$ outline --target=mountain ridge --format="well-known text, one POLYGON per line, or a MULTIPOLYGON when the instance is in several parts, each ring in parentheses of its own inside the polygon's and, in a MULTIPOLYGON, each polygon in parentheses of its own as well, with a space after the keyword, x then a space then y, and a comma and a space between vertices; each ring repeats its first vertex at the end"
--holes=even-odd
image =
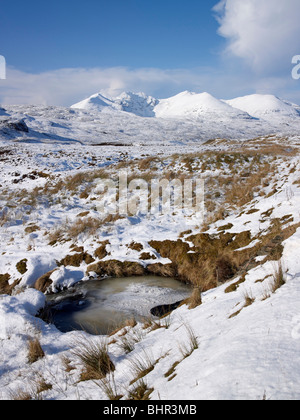
POLYGON ((208 117, 226 119, 250 119, 269 120, 275 117, 278 119, 298 119, 300 116, 300 106, 273 95, 254 94, 227 100, 218 99, 207 92, 198 93, 187 91, 183 91, 176 95, 165 99, 157 99, 144 93, 125 92, 115 97, 111 97, 100 92, 89 97, 71 106, 72 109, 79 109, 87 111, 112 112, 124 112, 141 117, 158 118, 174 118, 201 119, 208 117))

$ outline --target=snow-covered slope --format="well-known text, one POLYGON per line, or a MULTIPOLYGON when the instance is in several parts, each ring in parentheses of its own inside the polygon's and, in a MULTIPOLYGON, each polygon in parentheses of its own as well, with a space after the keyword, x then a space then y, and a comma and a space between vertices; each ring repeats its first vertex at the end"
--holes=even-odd
POLYGON ((223 102, 217 99, 208 93, 205 92, 200 94, 192 93, 194 92, 185 91, 171 98, 160 100, 159 103, 154 109, 156 117, 165 118, 175 117, 184 118, 214 118, 216 117, 220 119, 228 118, 237 119, 235 118, 252 119, 246 112, 238 110, 223 102))
POLYGON ((98 111, 103 112, 114 111, 122 111, 142 117, 173 118, 178 119, 216 119, 220 121, 226 119, 230 119, 234 121, 237 119, 259 119, 271 121, 275 118, 277 122, 281 120, 284 121, 288 118, 291 120, 298 120, 300 116, 300 106, 281 99, 273 95, 267 95, 255 94, 237 98, 230 100, 219 100, 207 92, 199 93, 184 91, 172 97, 164 99, 156 99, 143 93, 137 93, 125 92, 115 98, 111 98, 98 93, 72 106, 73 109, 80 109, 88 111, 98 111))
POLYGON ((124 92, 119 96, 115 99, 115 103, 120 106, 120 109, 126 112, 129 112, 142 117, 151 117, 155 116, 154 107, 158 104, 158 100, 150 96, 148 96, 143 93, 137 93, 137 94, 130 92, 124 92))
POLYGON ((106 97, 99 93, 97 93, 82 101, 71 106, 71 108, 84 110, 91 111, 95 110, 96 111, 102 111, 105 109, 114 109, 114 103, 112 99, 106 97))
POLYGON ((155 106, 158 102, 154 97, 148 96, 143 93, 125 92, 115 98, 111 98, 98 93, 78 103, 71 106, 71 108, 76 109, 81 109, 89 111, 124 111, 142 117, 151 117, 155 116, 153 110, 155 106))
POLYGON ((141 93, 125 92, 115 98, 111 98, 98 93, 76 104, 72 105, 71 109, 80 109, 88 111, 123 111, 143 117, 174 118, 193 118, 218 116, 220 118, 238 118, 251 119, 251 117, 245 112, 232 107, 223 101, 221 101, 206 92, 198 94, 193 92, 185 91, 170 98, 159 100, 141 93))
MULTIPOLYGON (((88 198, 81 198, 71 184, 69 192, 58 188, 52 191, 53 184, 44 190, 45 197, 33 190, 27 198, 23 188, 33 188, 41 183, 54 182, 58 174, 55 165, 51 171, 50 163, 67 161, 70 167, 75 164, 75 150, 60 146, 47 150, 45 145, 12 144, 1 151, 1 176, 9 181, 1 190, 2 203, 9 196, 10 203, 7 218, 3 218, 0 233, 2 247, 0 263, 0 274, 10 273, 12 281, 23 277, 17 294, 0 296, 0 399, 18 398, 54 400, 81 399, 108 400, 109 390, 126 400, 139 384, 144 383, 150 392, 149 399, 166 401, 173 400, 231 399, 272 400, 300 398, 300 318, 299 314, 300 294, 300 228, 281 244, 286 283, 272 292, 272 280, 278 266, 276 261, 265 259, 270 243, 266 242, 256 260, 262 263, 248 268, 243 279, 241 271, 234 279, 202 294, 202 305, 191 310, 185 305, 157 323, 139 323, 133 327, 126 327, 109 337, 93 337, 85 333, 76 331, 64 334, 35 316, 45 303, 45 296, 40 292, 27 286, 32 285, 37 277, 56 268, 55 279, 64 287, 69 287, 85 275, 87 266, 84 261, 80 267, 56 267, 56 262, 64 256, 79 252, 72 249, 75 243, 92 256, 102 241, 110 240, 108 260, 140 261, 140 252, 125 246, 134 240, 151 248, 148 244, 149 239, 177 241, 180 231, 187 231, 184 218, 159 220, 152 216, 120 219, 109 226, 101 227, 95 236, 84 233, 75 241, 61 239, 50 245, 48 234, 62 226, 67 228, 71 221, 75 222, 83 211, 90 211, 90 216, 95 216, 95 195, 92 189, 88 198), (83 341, 86 346, 107 343, 109 355, 115 366, 114 375, 107 375, 106 380, 82 380, 83 365, 78 356, 83 341), (47 171, 52 177, 33 180, 14 173, 23 169, 33 177, 33 170, 25 150, 35 155, 39 170, 47 171), (38 339, 45 355, 33 363, 28 363, 28 341, 38 339), (22 275, 15 264, 24 261, 27 272, 22 275), (127 344, 131 345, 130 351, 124 349, 127 344), (42 161, 49 163, 45 170, 42 161), (14 160, 16 167, 11 166, 14 160)), ((264 157, 267 162, 276 162, 276 170, 255 194, 252 200, 240 210, 235 208, 225 219, 212 224, 206 234, 219 235, 223 228, 229 235, 250 231, 253 242, 249 244, 248 249, 281 220, 286 230, 300 223, 300 170, 298 153, 289 155, 264 157)), ((227 176, 231 183, 233 173, 246 174, 252 166, 248 158, 242 163, 238 154, 232 153, 232 144, 221 143, 226 157, 231 157, 232 170, 224 157, 222 169, 202 169, 203 155, 194 171, 217 178, 227 176)), ((170 151, 154 164, 158 171, 155 176, 169 163, 182 174, 185 167, 171 157, 170 151)), ((84 147, 79 168, 100 160, 102 152, 92 158, 99 148, 84 147)), ((199 234, 198 219, 180 239, 187 243, 192 234, 199 234)), ((134 155, 128 148, 127 169, 138 154, 143 155, 150 148, 137 148, 134 155)), ((257 156, 264 151, 259 149, 260 142, 254 141, 250 154, 257 166, 257 156)), ((277 140, 273 145, 288 149, 300 141, 277 140)), ((105 148, 113 174, 119 161, 105 148)), ((207 165, 212 159, 214 146, 208 145, 207 165)), ((176 156, 183 155, 187 148, 178 148, 176 156)), ((158 158, 158 148, 154 147, 152 154, 158 158)), ((215 160, 219 168, 220 158, 215 160)), ((120 148, 120 159, 124 149, 120 148)))
POLYGON ((277 97, 273 95, 266 95, 254 94, 225 101, 226 103, 235 108, 241 110, 248 113, 254 117, 262 119, 285 118, 293 118, 298 119, 300 116, 300 107, 287 101, 282 100, 277 97))
MULTIPOLYGON (((218 118, 217 114, 200 119, 186 118, 150 118, 140 117, 129 112, 118 111, 111 107, 103 105, 102 111, 97 110, 73 109, 59 107, 33 106, 6 106, 6 116, 0 117, 0 140, 12 140, 20 142, 59 143, 66 144, 75 143, 87 145, 92 144, 97 145, 111 143, 116 144, 137 145, 141 144, 146 145, 186 144, 192 142, 196 144, 214 138, 225 138, 247 139, 262 135, 272 134, 276 131, 276 127, 267 122, 256 120, 244 119, 218 118), (24 120, 30 131, 26 133, 12 129, 6 126, 12 122, 24 120), (1 122, 2 118, 6 122, 1 122)), ((291 131, 296 133, 300 130, 292 127, 291 131)))
POLYGON ((158 100, 142 93, 124 93, 115 98, 110 98, 99 93, 74 105, 70 108, 47 106, 24 105, 14 106, 10 105, 0 109, 0 140, 8 140, 45 143, 77 143, 81 145, 95 144, 151 145, 199 143, 215 138, 225 138, 242 140, 270 134, 291 135, 299 133, 300 127, 300 107, 270 95, 253 95, 228 101, 224 101, 217 99, 208 93, 197 94, 185 91, 171 98, 158 100))

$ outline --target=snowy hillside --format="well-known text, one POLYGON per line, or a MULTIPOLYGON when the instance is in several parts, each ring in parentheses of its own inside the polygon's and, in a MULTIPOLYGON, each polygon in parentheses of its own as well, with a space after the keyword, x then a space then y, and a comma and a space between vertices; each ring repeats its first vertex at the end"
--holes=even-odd
POLYGON ((98 93, 78 103, 71 106, 71 108, 78 109, 83 109, 89 111, 102 111, 108 108, 109 109, 114 109, 115 104, 113 100, 104 96, 99 93, 98 93))
POLYGON ((138 93, 124 92, 119 96, 112 98, 106 97, 99 93, 91 96, 91 97, 71 106, 71 108, 76 109, 83 109, 89 111, 112 111, 116 110, 131 113, 141 117, 152 117, 155 115, 153 111, 154 108, 158 102, 157 100, 153 98, 142 93, 138 93))
POLYGON ((173 117, 182 118, 199 118, 203 119, 208 118, 217 118, 221 120, 226 119, 252 119, 246 112, 240 111, 215 98, 208 93, 204 93, 198 94, 186 91, 179 94, 171 98, 160 100, 159 103, 154 110, 156 117, 161 118, 169 118, 173 117))
POLYGON ((3 106, 0 111, 0 399, 89 400, 109 400, 294 399, 300 399, 300 259, 300 214, 299 107, 272 96, 253 95, 230 101, 219 100, 207 93, 184 92, 169 99, 157 100, 142 94, 125 93, 114 99, 98 94, 70 108, 43 106, 3 106), (152 186, 163 180, 160 190, 166 194, 187 181, 204 185, 204 209, 172 208, 179 200, 174 196, 168 209, 166 197, 159 197, 154 208, 112 212, 114 202, 121 206, 138 202, 142 193, 146 207, 153 201, 152 186), (97 334, 90 310, 95 308, 97 299, 87 300, 90 289, 104 284, 107 301, 99 294, 100 306, 109 329, 97 334), (76 317, 80 314, 90 322, 90 330, 70 322, 66 333, 53 318, 56 313, 74 311, 76 317), (122 322, 109 319, 117 310, 122 314, 122 322), (155 277, 156 284, 146 282, 155 277), (114 187, 122 182, 124 189, 114 187))
POLYGON ((282 100, 277 97, 273 95, 261 95, 256 94, 229 100, 225 102, 233 107, 244 111, 257 118, 271 120, 275 118, 281 119, 286 117, 292 119, 298 119, 300 116, 300 107, 287 101, 282 100))
MULTIPOLYGON (((135 147, 84 146, 74 143, 67 145, 2 142, 0 150, 1 198, 0 238, 2 246, 0 267, 0 399, 116 399, 189 400, 214 399, 299 399, 300 345, 299 289, 300 197, 299 136, 287 138, 267 136, 245 142, 220 140, 210 141, 207 145, 135 147), (165 318, 151 318, 150 314, 144 321, 129 320, 115 329, 110 335, 94 336, 81 331, 61 332, 47 319, 46 293, 56 291, 59 300, 69 293, 76 298, 76 285, 109 276, 141 275, 152 271, 163 276, 177 276, 196 285, 190 299, 165 318), (97 211, 99 179, 114 178, 125 168, 132 178, 204 177, 206 181, 206 217, 203 224, 199 226, 199 217, 180 211, 164 215, 157 214, 107 218, 97 211), (84 354, 100 350, 109 357, 110 363, 105 373, 89 368, 84 362, 84 354)), ((131 286, 125 293, 126 299, 135 297, 131 306, 149 304, 149 289, 131 286)), ((85 297, 78 294, 79 308, 85 297)))
POLYGON ((118 110, 144 117, 188 119, 212 120, 216 117, 219 122, 230 118, 233 125, 236 119, 258 119, 270 121, 270 122, 276 118, 275 124, 288 118, 292 120, 298 121, 300 114, 300 106, 281 99, 273 95, 267 95, 255 94, 229 100, 219 100, 206 92, 202 93, 197 93, 185 91, 170 98, 164 99, 155 99, 142 93, 124 93, 115 98, 106 97, 99 93, 88 98, 72 106, 73 109, 83 109, 89 111, 96 111, 105 112, 118 110))
POLYGON ((278 99, 274 97, 255 95, 230 101, 221 101, 207 93, 197 94, 189 92, 183 92, 171 98, 159 100, 141 93, 124 93, 115 98, 109 98, 101 94, 97 94, 69 108, 46 106, 23 105, 2 107, 0 111, 0 139, 21 142, 28 142, 94 145, 114 144, 133 145, 151 145, 198 144, 214 138, 249 139, 262 135, 276 134, 285 135, 298 134, 300 127, 299 106, 278 99))

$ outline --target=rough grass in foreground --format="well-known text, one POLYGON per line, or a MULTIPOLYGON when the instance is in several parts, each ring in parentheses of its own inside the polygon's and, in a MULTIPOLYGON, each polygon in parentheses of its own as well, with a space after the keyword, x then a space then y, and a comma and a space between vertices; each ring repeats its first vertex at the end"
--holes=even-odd
POLYGON ((81 363, 83 370, 81 374, 81 381, 96 380, 100 380, 106 377, 106 375, 114 371, 115 367, 109 356, 107 343, 104 341, 98 341, 83 339, 78 342, 76 347, 73 351, 73 354, 78 358, 81 363))

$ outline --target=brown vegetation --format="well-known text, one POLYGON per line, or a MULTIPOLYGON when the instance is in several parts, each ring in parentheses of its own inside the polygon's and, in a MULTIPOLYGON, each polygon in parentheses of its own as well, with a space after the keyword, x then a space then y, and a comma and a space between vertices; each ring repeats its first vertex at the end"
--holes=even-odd
POLYGON ((14 281, 11 285, 9 282, 11 278, 11 276, 7 273, 5 274, 0 274, 0 295, 2 294, 11 295, 15 287, 19 284, 20 280, 18 280, 14 281))
POLYGON ((101 261, 91 265, 87 269, 87 274, 94 272, 97 276, 102 277, 124 277, 141 276, 146 274, 146 271, 143 266, 138 263, 134 262, 127 261, 123 262, 116 260, 110 260, 106 261, 101 261))
POLYGON ((66 266, 79 267, 84 262, 87 264, 92 264, 95 260, 91 255, 86 252, 80 252, 82 253, 77 253, 72 255, 68 255, 59 262, 58 265, 68 267, 66 266))
POLYGON ((42 293, 46 293, 49 288, 51 285, 52 284, 51 275, 55 270, 53 270, 43 275, 38 279, 36 281, 34 285, 35 289, 42 292, 42 293))
POLYGON ((31 365, 32 364, 45 357, 45 354, 37 337, 33 339, 30 339, 28 343, 28 361, 31 365))
POLYGON ((77 348, 73 350, 73 354, 79 359, 82 365, 83 369, 81 376, 81 381, 96 380, 100 380, 106 377, 106 375, 114 371, 115 367, 109 356, 108 351, 107 345, 104 341, 98 342, 93 342, 95 341, 85 339, 77 343, 77 348))

